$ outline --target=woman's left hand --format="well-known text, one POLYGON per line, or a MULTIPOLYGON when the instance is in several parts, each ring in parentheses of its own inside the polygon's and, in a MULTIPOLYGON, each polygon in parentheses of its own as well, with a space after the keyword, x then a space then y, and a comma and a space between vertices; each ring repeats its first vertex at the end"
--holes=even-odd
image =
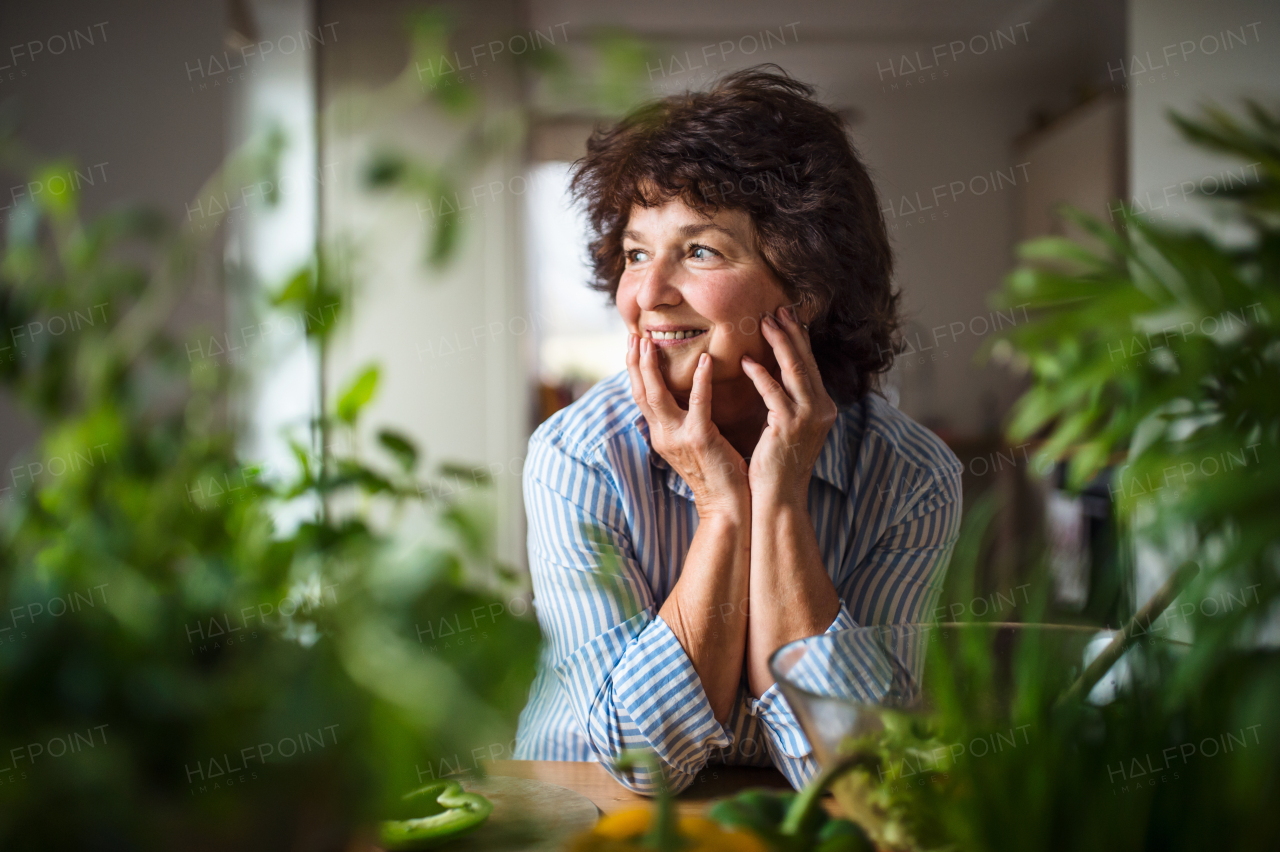
POLYGON ((837 414, 837 407, 825 390, 810 344, 808 333, 790 308, 781 308, 778 320, 766 315, 761 325, 766 340, 771 346, 780 368, 781 383, 763 366, 748 356, 742 356, 743 368, 768 406, 767 423, 750 460, 748 477, 753 506, 791 504, 807 509, 808 487, 813 468, 837 414))

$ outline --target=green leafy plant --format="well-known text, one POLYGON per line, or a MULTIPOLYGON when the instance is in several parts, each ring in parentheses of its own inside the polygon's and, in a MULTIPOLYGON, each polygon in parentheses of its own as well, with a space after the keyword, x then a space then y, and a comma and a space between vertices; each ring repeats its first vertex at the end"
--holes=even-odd
MULTIPOLYGON (((1162 550, 1171 563, 1193 558, 1203 569, 1169 616, 1138 625, 1142 642, 1122 659, 1129 673, 1111 697, 1061 699, 1078 671, 1047 642, 1025 640, 1011 657, 990 625, 970 625, 952 646, 931 651, 925 679, 931 687, 928 713, 885 712, 883 732, 846 745, 869 763, 846 781, 862 822, 882 848, 910 850, 1172 850, 1273 848, 1280 840, 1280 820, 1270 804, 1280 798, 1280 739, 1274 729, 1280 702, 1280 653, 1261 640, 1274 617, 1280 571, 1280 455, 1280 138, 1280 120, 1255 104, 1247 104, 1243 120, 1209 108, 1201 121, 1172 117, 1188 140, 1256 167, 1256 177, 1220 193, 1213 226, 1196 229, 1161 228, 1125 210, 1116 231, 1077 212, 1065 211, 1089 236, 1091 248, 1059 237, 1029 241, 1018 249, 1025 264, 1008 277, 999 305, 1027 305, 1033 319, 991 346, 991 355, 1031 371, 1032 385, 1016 405, 1007 430, 1011 441, 1041 440, 1041 458, 1069 462, 1068 487, 1081 488, 1099 475, 1109 476, 1124 548, 1141 539, 1162 550), (1191 645, 1169 641, 1178 621, 1190 623, 1191 645)), ((984 503, 967 516, 952 568, 951 594, 967 600, 992 506, 984 503)), ((1043 564, 1028 576, 1033 590, 1019 620, 1033 622, 1047 617, 1043 564)))
POLYGON ((1211 230, 1162 228, 1124 210, 1118 232, 1077 212, 1064 211, 1102 246, 1095 251, 1058 237, 1025 242, 1018 251, 1026 263, 1008 278, 1001 303, 1026 304, 1037 320, 1011 332, 992 351, 1028 366, 1035 384, 1017 403, 1009 428, 1010 438, 1021 441, 1044 432, 1043 456, 1069 460, 1070 483, 1079 488, 1107 464, 1119 460, 1110 482, 1122 528, 1165 549, 1173 563, 1194 558, 1205 570, 1192 595, 1251 589, 1254 604, 1207 616, 1196 614, 1196 649, 1180 677, 1181 689, 1194 690, 1238 637, 1248 641, 1265 628, 1280 590, 1280 531, 1274 520, 1280 501, 1280 321, 1280 120, 1255 103, 1247 103, 1244 119, 1210 107, 1200 122, 1173 114, 1172 121, 1190 142, 1249 165, 1214 198, 1217 226, 1211 230))
MULTIPOLYGON (((448 470, 424 476, 419 450, 395 430, 378 433, 382 462, 330 451, 337 433, 354 434, 377 387, 377 368, 363 371, 294 438, 297 472, 286 475, 239 457, 227 402, 235 371, 208 359, 194 361, 171 316, 201 265, 204 236, 174 229, 156 212, 126 208, 83 222, 71 190, 24 204, 12 218, 0 266, 0 321, 5 329, 34 328, 60 316, 72 330, 26 339, 0 367, 0 379, 39 429, 39 443, 16 465, 0 514, 0 846, 7 848, 341 849, 433 771, 433 758, 508 743, 534 668, 537 626, 505 605, 522 591, 491 553, 482 506, 442 499, 432 483, 448 470), (371 501, 431 503, 453 541, 409 550, 369 523, 359 508, 371 501), (288 530, 277 525, 279 510, 301 505, 305 519, 288 530), (442 640, 439 626, 453 624, 461 641, 442 640)), ((277 305, 324 321, 302 323, 322 359, 341 313, 342 290, 321 258, 281 288, 277 305)), ((244 163, 232 161, 221 178, 231 181, 244 163)))
MULTIPOLYGON (((1280 699, 1280 661, 1274 653, 1241 653, 1212 673, 1201 692, 1172 702, 1168 682, 1187 657, 1187 648, 1149 635, 1123 658, 1129 675, 1115 697, 1099 696, 1099 704, 1060 700, 1081 670, 1081 653, 1091 631, 1034 626, 1045 610, 1043 601, 1029 607, 1026 631, 984 623, 906 629, 896 643, 914 639, 929 650, 923 679, 927 703, 922 709, 880 709, 881 730, 844 742, 841 752, 863 764, 834 786, 839 804, 885 850, 1070 850, 1195 849, 1210 845, 1235 849, 1267 848, 1280 834, 1280 822, 1268 804, 1280 789, 1280 744, 1269 728, 1280 699), (1234 827, 1228 837, 1220 832, 1223 819, 1234 827)), ((981 525, 969 525, 961 540, 980 535, 981 525)), ((967 546, 958 558, 973 558, 977 549, 967 546)))

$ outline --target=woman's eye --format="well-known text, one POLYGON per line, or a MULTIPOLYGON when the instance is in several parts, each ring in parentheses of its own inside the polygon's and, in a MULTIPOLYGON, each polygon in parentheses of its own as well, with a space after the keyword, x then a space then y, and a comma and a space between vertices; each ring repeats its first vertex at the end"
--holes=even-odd
POLYGON ((642 250, 630 250, 625 253, 626 260, 630 263, 634 263, 643 262, 648 260, 648 253, 642 250))
POLYGON ((690 254, 694 259, 703 260, 709 260, 716 256, 717 252, 705 246, 697 245, 693 245, 690 250, 690 254))

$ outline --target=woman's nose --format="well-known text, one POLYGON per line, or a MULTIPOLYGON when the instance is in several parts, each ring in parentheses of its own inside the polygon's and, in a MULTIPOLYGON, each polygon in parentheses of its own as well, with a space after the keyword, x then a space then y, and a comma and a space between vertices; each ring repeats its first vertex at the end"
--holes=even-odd
POLYGON ((676 270, 671 269, 667 264, 654 263, 646 271, 637 293, 637 301, 640 308, 645 311, 652 311, 662 307, 676 306, 683 300, 675 279, 676 270))

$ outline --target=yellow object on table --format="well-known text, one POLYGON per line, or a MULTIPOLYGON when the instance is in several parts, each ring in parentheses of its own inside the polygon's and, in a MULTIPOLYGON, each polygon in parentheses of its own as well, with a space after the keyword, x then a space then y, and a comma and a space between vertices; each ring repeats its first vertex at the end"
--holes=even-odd
MULTIPOLYGON (((570 852, 624 852, 646 849, 639 843, 649 831, 653 815, 652 808, 643 807, 628 809, 605 815, 591 831, 577 837, 569 847, 570 852)), ((677 822, 677 829, 680 836, 690 842, 684 852, 768 852, 763 842, 753 834, 735 830, 726 830, 711 820, 698 816, 680 816, 677 822)))

